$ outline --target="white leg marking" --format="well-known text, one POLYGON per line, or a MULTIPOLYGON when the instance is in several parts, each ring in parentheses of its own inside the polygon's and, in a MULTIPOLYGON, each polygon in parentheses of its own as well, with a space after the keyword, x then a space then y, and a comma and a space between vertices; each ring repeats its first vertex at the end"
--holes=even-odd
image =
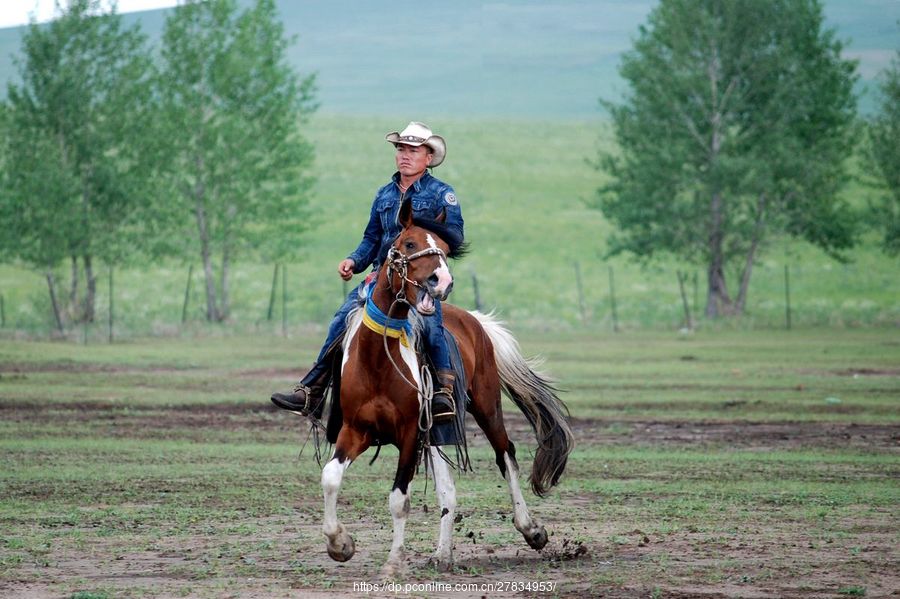
POLYGON ((410 509, 410 504, 409 493, 405 494, 398 489, 394 489, 389 496, 389 504, 391 513, 393 520, 393 540, 389 560, 402 558, 402 553, 404 544, 405 528, 410 509))
POLYGON ((334 458, 327 463, 322 472, 322 485, 324 493, 324 513, 323 532, 330 539, 337 535, 341 528, 336 513, 336 504, 338 492, 339 491, 344 473, 352 461, 347 460, 342 463, 338 459, 334 458))
POLYGON ((433 558, 439 566, 449 567, 452 562, 452 535, 456 506, 456 493, 454 480, 448 464, 440 457, 437 448, 430 447, 431 463, 436 492, 441 510, 440 531, 437 548, 433 558))
POLYGON ((519 485, 517 469, 508 454, 504 453, 504 460, 506 467, 506 476, 511 497, 514 509, 514 522, 516 529, 525 534, 530 533, 535 527, 527 508, 524 498, 519 485))

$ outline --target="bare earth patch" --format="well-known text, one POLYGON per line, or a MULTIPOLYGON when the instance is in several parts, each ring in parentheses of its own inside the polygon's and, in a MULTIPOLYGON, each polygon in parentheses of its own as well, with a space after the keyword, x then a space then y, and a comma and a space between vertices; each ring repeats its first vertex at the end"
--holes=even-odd
MULTIPOLYGON (((432 497, 415 499, 407 530, 409 564, 405 573, 393 582, 380 579, 380 570, 390 546, 390 524, 353 517, 353 504, 338 503, 359 552, 348 563, 336 563, 326 556, 321 529, 319 489, 307 489, 289 499, 293 515, 239 517, 254 532, 251 536, 223 533, 220 525, 198 523, 189 534, 124 542, 115 535, 105 538, 86 528, 58 538, 46 552, 12 568, 0 562, 0 597, 67 597, 79 590, 106 590, 110 596, 293 597, 376 596, 484 597, 849 597, 865 592, 866 597, 896 596, 900 586, 896 511, 860 506, 844 521, 834 524, 834 534, 811 527, 808 520, 782 517, 779 505, 756 505, 759 524, 750 526, 743 520, 725 533, 677 525, 652 529, 657 524, 607 520, 601 515, 612 499, 599 494, 566 492, 565 484, 533 512, 551 533, 549 545, 540 552, 532 551, 514 531, 508 508, 490 523, 469 518, 465 484, 459 484, 459 515, 454 537, 455 569, 443 574, 426 565, 437 534, 438 510, 421 508, 432 497), (363 586, 388 583, 397 585, 384 592, 363 586)), ((243 431, 277 443, 301 439, 301 421, 272 407, 264 396, 251 403, 127 407, 104 401, 59 402, 0 401, 0 422, 70 427, 59 435, 88 434, 114 438, 199 440, 243 431)), ((900 427, 892 425, 792 422, 605 420, 575 418, 572 425, 578 448, 641 447, 759 451, 839 448, 896 455, 900 446, 900 427)), ((624 518, 644 502, 664 498, 651 493, 638 498, 622 495, 616 500, 624 518)), ((512 438, 531 438, 529 425, 519 413, 505 415, 512 438)), ((266 370, 241 372, 234 376, 256 378, 287 377, 288 371, 266 370)), ((484 447, 485 439, 470 423, 471 446, 484 447)), ((846 371, 837 375, 881 376, 881 372, 846 371)), ((8 365, 2 371, 7 377, 23 370, 8 365)), ((476 476, 497 476, 496 472, 478 472, 476 476)), ((0 543, 0 560, 8 554, 0 543)), ((386 504, 382 495, 372 500, 386 504)))
MULTIPOLYGON (((692 447, 725 446, 736 449, 777 450, 822 447, 874 448, 900 451, 900 427, 893 425, 805 422, 671 421, 623 420, 574 418, 570 421, 579 446, 623 445, 684 446, 692 447)), ((92 401, 57 403, 7 400, 0 404, 0 421, 40 424, 67 423, 104 424, 107 430, 101 432, 105 436, 136 438, 190 438, 206 434, 209 430, 228 431, 281 431, 292 434, 303 428, 302 420, 291 416, 271 405, 265 397, 257 403, 227 403, 175 405, 163 408, 143 405, 125 406, 119 403, 92 401)), ((504 414, 510 436, 524 438, 531 436, 529 424, 519 412, 504 414)), ((482 432, 469 420, 468 432, 473 444, 485 443, 482 432)))

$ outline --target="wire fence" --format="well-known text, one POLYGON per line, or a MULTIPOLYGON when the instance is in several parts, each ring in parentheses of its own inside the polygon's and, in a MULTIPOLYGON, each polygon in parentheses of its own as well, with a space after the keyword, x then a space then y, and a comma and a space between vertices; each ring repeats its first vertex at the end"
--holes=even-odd
MULTIPOLYGON (((464 308, 499 312, 500 317, 521 328, 581 328, 611 333, 640 329, 674 329, 691 331, 699 328, 734 327, 791 329, 796 326, 900 326, 900 296, 874 284, 858 293, 832 297, 820 289, 839 287, 850 271, 841 267, 825 273, 790 264, 769 265, 768 272, 757 273, 757 285, 751 284, 747 312, 739 317, 710 319, 705 316, 706 291, 704 277, 697 271, 657 269, 650 283, 637 282, 634 273, 611 264, 570 262, 571 275, 557 277, 568 284, 551 285, 550 302, 528 301, 504 290, 494 277, 481 275, 473 265, 457 273, 451 302, 464 308), (620 282, 623 271, 628 282, 624 291, 620 282)), ((235 277, 241 292, 233 300, 229 318, 223 323, 206 322, 204 288, 193 265, 163 269, 150 275, 143 271, 106 269, 107 286, 99 285, 93 322, 80 322, 69 313, 61 332, 55 324, 48 291, 33 286, 27 294, 8 285, 0 290, 0 336, 8 338, 65 338, 87 343, 139 337, 223 333, 255 333, 287 336, 300 331, 323 329, 354 283, 312 282, 292 274, 292 265, 282 263, 250 269, 256 274, 248 279, 246 271, 235 277), (261 274, 264 270, 271 273, 264 283, 261 274)))

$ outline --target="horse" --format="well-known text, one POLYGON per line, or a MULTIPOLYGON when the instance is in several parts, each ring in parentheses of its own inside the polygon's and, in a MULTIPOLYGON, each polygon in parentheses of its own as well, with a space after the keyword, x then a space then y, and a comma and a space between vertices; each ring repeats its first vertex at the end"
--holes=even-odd
MULTIPOLYGON (((324 494, 324 531, 328 556, 343 563, 355 554, 354 541, 337 516, 337 498, 346 469, 371 445, 394 444, 400 452, 388 503, 393 521, 393 542, 382 574, 389 578, 405 565, 404 534, 410 507, 410 485, 422 453, 420 442, 420 417, 423 406, 422 379, 414 345, 403 332, 364 325, 364 309, 350 314, 340 367, 339 399, 340 425, 332 455, 323 468, 321 482, 324 494)), ((493 448, 500 473, 507 483, 514 511, 514 526, 534 550, 541 550, 549 540, 545 528, 530 516, 520 485, 515 447, 505 430, 501 408, 501 388, 529 421, 538 442, 530 478, 532 492, 543 497, 561 478, 574 443, 567 420, 568 410, 546 376, 535 370, 536 365, 523 357, 514 336, 491 316, 442 303, 444 327, 455 335, 466 374, 468 401, 467 408, 493 448)), ((424 315, 434 312, 434 299, 445 300, 453 284, 447 264, 448 243, 414 217, 408 199, 402 204, 398 216, 402 229, 379 270, 368 299, 395 322, 407 319, 412 308, 424 315)), ((452 568, 452 531, 457 503, 454 480, 450 468, 436 447, 429 447, 427 456, 441 512, 438 544, 428 563, 445 572, 452 568)), ((434 222, 443 223, 443 214, 434 222)))

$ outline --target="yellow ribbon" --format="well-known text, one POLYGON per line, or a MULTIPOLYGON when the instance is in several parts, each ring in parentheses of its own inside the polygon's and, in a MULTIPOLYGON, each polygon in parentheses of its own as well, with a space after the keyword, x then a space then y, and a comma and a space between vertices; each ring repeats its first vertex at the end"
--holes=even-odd
POLYGON ((375 332, 382 335, 386 335, 392 338, 399 338, 401 344, 405 347, 409 348, 410 346, 406 331, 401 329, 391 328, 381 325, 373 320, 367 312, 364 312, 363 319, 363 323, 366 327, 375 332))

